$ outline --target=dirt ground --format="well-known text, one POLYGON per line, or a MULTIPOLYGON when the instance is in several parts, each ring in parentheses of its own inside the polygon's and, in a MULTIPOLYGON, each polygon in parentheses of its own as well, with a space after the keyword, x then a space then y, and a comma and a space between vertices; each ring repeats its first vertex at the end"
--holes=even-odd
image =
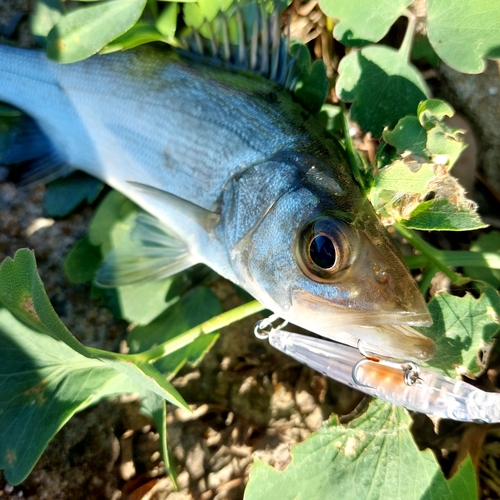
MULTIPOLYGON (((281 354, 253 336, 253 326, 258 317, 252 317, 224 330, 219 340, 198 368, 183 370, 174 383, 194 410, 193 415, 172 407, 168 409, 169 443, 177 462, 179 490, 174 492, 159 455, 158 436, 152 422, 140 414, 137 398, 130 397, 102 402, 78 414, 67 423, 48 447, 28 479, 16 487, 7 484, 0 472, 0 499, 22 498, 55 500, 112 499, 189 500, 241 499, 254 455, 282 470, 290 459, 290 447, 318 429, 331 413, 345 414, 351 412, 363 397, 357 392, 331 381, 281 354)), ((114 320, 111 313, 90 299, 88 286, 69 284, 62 269, 63 258, 76 240, 85 234, 93 209, 87 206, 60 220, 46 219, 42 207, 44 187, 21 191, 10 183, 0 183, 0 261, 24 246, 35 249, 39 272, 52 303, 66 325, 85 345, 116 351, 127 332, 127 323, 114 320)), ((464 182, 481 205, 482 212, 494 227, 500 227, 498 216, 500 181, 498 177, 500 115, 499 66, 491 62, 485 75, 467 76, 456 74, 447 67, 430 73, 436 95, 447 99, 459 110, 476 137, 475 152, 465 162, 464 182)), ((471 454, 479 472, 483 498, 500 498, 500 432, 496 426, 442 422, 436 425, 424 415, 414 415, 414 432, 420 445, 432 447, 447 473, 451 473, 466 452, 471 454)), ((24 47, 34 44, 25 18, 33 3, 27 0, 0 0, 0 36, 15 38, 24 47)), ((227 310, 243 302, 230 283, 220 278, 211 286, 227 310)), ((440 242, 444 247, 457 244, 455 240, 440 242)), ((488 378, 496 380, 496 370, 492 368, 488 378)))

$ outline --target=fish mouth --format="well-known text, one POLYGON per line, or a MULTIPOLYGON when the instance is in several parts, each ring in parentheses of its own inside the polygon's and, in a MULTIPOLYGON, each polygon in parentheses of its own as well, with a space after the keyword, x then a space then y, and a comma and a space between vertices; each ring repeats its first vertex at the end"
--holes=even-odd
POLYGON ((434 342, 414 329, 413 326, 429 326, 433 323, 422 296, 417 296, 412 310, 371 310, 367 309, 361 310, 349 307, 342 307, 322 297, 314 296, 297 289, 292 292, 292 308, 294 315, 292 322, 315 333, 332 340, 356 347, 364 354, 368 356, 418 362, 426 361, 434 356, 434 342))

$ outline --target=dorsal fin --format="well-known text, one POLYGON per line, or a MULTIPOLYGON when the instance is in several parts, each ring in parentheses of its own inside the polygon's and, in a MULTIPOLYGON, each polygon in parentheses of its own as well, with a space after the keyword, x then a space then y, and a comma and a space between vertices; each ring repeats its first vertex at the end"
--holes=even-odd
POLYGON ((277 83, 290 90, 294 89, 297 79, 295 72, 295 58, 289 56, 290 39, 289 32, 289 23, 282 30, 280 10, 277 1, 273 2, 273 11, 269 14, 266 9, 264 0, 240 2, 236 2, 225 12, 221 13, 211 22, 206 22, 198 29, 193 29, 189 36, 184 39, 185 47, 192 54, 209 58, 215 63, 233 69, 247 70, 261 75, 277 83))

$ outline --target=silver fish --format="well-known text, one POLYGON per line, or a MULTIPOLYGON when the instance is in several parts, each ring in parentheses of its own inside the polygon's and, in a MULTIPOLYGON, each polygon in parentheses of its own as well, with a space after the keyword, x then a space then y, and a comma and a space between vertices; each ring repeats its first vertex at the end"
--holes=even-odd
MULTIPOLYGON (((350 172, 342 148, 296 100, 285 86, 245 69, 232 69, 196 56, 146 47, 121 53, 93 57, 78 63, 63 66, 48 60, 43 52, 0 46, 0 100, 17 107, 32 117, 53 145, 59 164, 71 165, 103 180, 150 213, 137 218, 139 239, 148 244, 135 250, 123 249, 111 254, 96 278, 104 286, 164 277, 201 262, 240 286, 282 318, 311 331, 379 356, 419 361, 432 357, 434 343, 409 325, 429 325, 431 321, 422 296, 401 259, 400 253, 350 172)), ((282 73, 287 71, 286 63, 278 62, 282 73)))

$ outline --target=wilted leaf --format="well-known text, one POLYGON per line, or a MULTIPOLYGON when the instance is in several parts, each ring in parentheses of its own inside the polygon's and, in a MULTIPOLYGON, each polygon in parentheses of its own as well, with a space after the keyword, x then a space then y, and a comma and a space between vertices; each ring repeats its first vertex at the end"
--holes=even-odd
POLYGON ((336 91, 340 99, 349 102, 353 102, 351 109, 351 118, 358 123, 363 130, 371 132, 374 137, 380 137, 385 127, 393 128, 400 119, 408 115, 415 115, 419 102, 427 98, 428 90, 420 72, 412 65, 408 63, 406 58, 400 52, 388 47, 376 46, 353 52, 342 59, 339 66, 339 78, 336 85, 336 91))
POLYGON ((395 21, 402 15, 408 5, 412 4, 412 0, 379 0, 376 2, 368 2, 365 0, 319 0, 319 4, 323 12, 328 16, 338 20, 335 26, 333 34, 335 38, 345 45, 350 46, 360 46, 365 45, 371 42, 377 42, 381 40, 395 21))
POLYGON ((70 63, 84 59, 94 54, 107 44, 130 29, 138 20, 144 9, 147 0, 109 0, 104 2, 100 2, 74 10, 64 15, 49 33, 47 39, 47 53, 50 58, 62 63, 70 63))
POLYGON ((457 0, 453 2, 446 0, 427 0, 427 31, 429 39, 434 49, 445 63, 456 70, 466 73, 478 73, 483 71, 485 67, 484 58, 500 58, 500 44, 498 35, 500 31, 500 5, 497 0, 457 0))
POLYGON ((430 450, 419 451, 409 430, 410 419, 406 411, 378 400, 373 400, 367 412, 345 426, 335 422, 325 425, 302 443, 292 447, 292 460, 284 471, 278 471, 256 458, 245 493, 245 500, 267 500, 274 497, 283 500, 324 500, 328 499, 357 500, 377 500, 384 498, 395 500, 417 500, 428 499, 451 500, 455 499, 472 500, 477 498, 475 473, 472 462, 467 458, 453 478, 446 480, 436 459, 430 450))
POLYGON ((477 360, 479 349, 492 343, 493 337, 500 329, 500 298, 497 291, 491 286, 484 284, 480 286, 481 294, 479 298, 475 298, 468 293, 462 297, 453 296, 446 292, 435 296, 428 305, 429 311, 433 319, 433 327, 417 328, 425 335, 435 340, 436 349, 434 357, 426 363, 428 367, 443 374, 455 378, 459 377, 455 367, 464 367, 473 375, 481 371, 482 367, 478 365, 477 360))

